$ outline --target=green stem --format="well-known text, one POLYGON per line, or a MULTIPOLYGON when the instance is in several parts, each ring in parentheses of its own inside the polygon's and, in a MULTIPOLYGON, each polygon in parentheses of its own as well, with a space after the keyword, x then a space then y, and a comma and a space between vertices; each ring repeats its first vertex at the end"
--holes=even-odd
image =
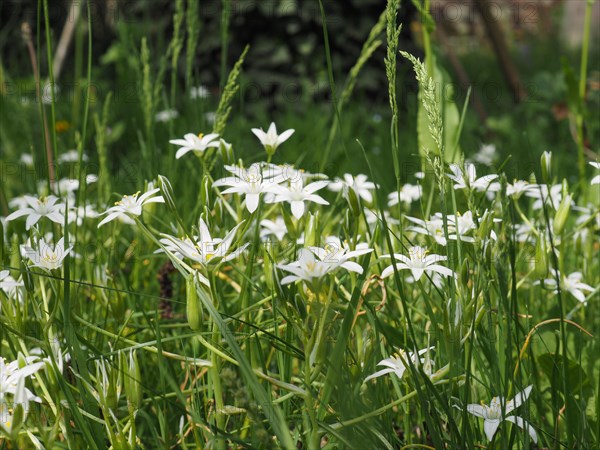
MULTIPOLYGON (((584 135, 584 122, 583 111, 585 102, 587 78, 587 71, 589 55, 589 46, 591 25, 592 11, 594 0, 587 0, 586 7, 583 41, 579 80, 579 106, 576 117, 577 133, 578 155, 578 164, 580 180, 585 180, 584 135)), ((584 182, 582 185, 586 185, 584 182)))

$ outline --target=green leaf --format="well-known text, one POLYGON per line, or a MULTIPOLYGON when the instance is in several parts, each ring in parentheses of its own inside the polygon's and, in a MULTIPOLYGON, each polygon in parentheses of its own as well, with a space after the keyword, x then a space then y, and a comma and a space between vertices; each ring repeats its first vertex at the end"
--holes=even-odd
MULTIPOLYGON (((566 372, 568 394, 572 395, 583 389, 587 390, 590 386, 588 377, 582 367, 576 362, 567 358, 567 363, 566 372)), ((554 353, 546 353, 538 356, 538 363, 542 370, 550 380, 559 380, 563 373, 563 355, 554 353)), ((558 390, 563 390, 563 383, 554 383, 553 387, 558 390)))

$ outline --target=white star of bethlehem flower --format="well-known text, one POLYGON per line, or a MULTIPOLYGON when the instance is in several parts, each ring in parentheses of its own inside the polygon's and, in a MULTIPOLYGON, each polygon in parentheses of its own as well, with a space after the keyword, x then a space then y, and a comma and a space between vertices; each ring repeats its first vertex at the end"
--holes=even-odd
POLYGON ((267 153, 274 153, 278 146, 280 145, 291 137, 295 130, 293 129, 289 129, 279 134, 277 132, 276 125, 272 121, 266 133, 262 129, 254 128, 251 130, 256 136, 264 147, 267 153))
POLYGON ((287 228, 283 217, 279 216, 274 221, 266 219, 261 220, 260 223, 261 228, 260 235, 261 239, 265 239, 269 236, 274 235, 278 241, 282 241, 287 234, 287 228))
POLYGON ((170 140, 169 143, 180 146, 176 153, 176 159, 179 159, 187 153, 191 151, 201 155, 210 147, 219 147, 220 143, 218 134, 214 133, 205 135, 201 134, 196 135, 192 133, 185 134, 183 139, 178 139, 170 140))
POLYGON ((364 255, 373 251, 373 249, 369 248, 365 242, 357 245, 355 250, 351 250, 347 242, 342 243, 338 237, 334 236, 330 236, 325 239, 325 247, 319 247, 311 246, 310 249, 321 261, 326 262, 333 263, 348 270, 362 274, 363 270, 361 266, 357 263, 349 260, 349 259, 364 255))
POLYGON ((302 217, 305 211, 305 207, 304 202, 313 202, 324 205, 329 205, 329 203, 320 196, 314 193, 328 185, 328 181, 316 181, 304 186, 302 180, 300 179, 293 182, 291 182, 289 187, 278 185, 272 187, 271 192, 275 193, 275 198, 270 201, 273 203, 286 202, 290 203, 292 213, 298 220, 302 217))
POLYGON ((327 186, 330 191, 337 192, 343 191, 346 194, 347 189, 353 189, 357 195, 365 201, 371 203, 373 199, 372 195, 370 191, 375 189, 376 184, 368 180, 367 176, 363 174, 353 175, 346 173, 343 179, 338 178, 332 182, 327 186))
POLYGON ((57 203, 59 199, 55 195, 50 195, 46 197, 37 198, 26 194, 23 198, 28 207, 23 207, 6 217, 7 222, 20 217, 27 216, 26 223, 26 230, 28 230, 39 221, 42 217, 46 217, 52 221, 59 224, 64 224, 64 215, 65 205, 61 203, 57 203))
MULTIPOLYGON (((281 285, 292 283, 296 281, 301 280, 311 283, 317 282, 328 274, 334 271, 340 267, 344 267, 347 270, 355 272, 362 273, 362 267, 355 263, 351 264, 343 258, 334 261, 330 260, 322 260, 315 255, 315 249, 300 249, 298 260, 286 265, 277 265, 279 269, 292 273, 281 280, 281 285)), ((346 255, 346 259, 351 256, 346 255)), ((319 249, 325 251, 325 249, 319 249)), ((317 253, 321 253, 319 250, 317 253)))
POLYGON ((142 206, 149 203, 164 203, 164 198, 161 196, 153 196, 161 190, 157 188, 150 190, 138 197, 139 192, 136 193, 130 196, 124 195, 120 201, 116 202, 116 204, 100 215, 107 214, 107 216, 98 224, 98 228, 107 223, 117 218, 130 218, 130 216, 140 216, 142 213, 142 206))
MULTIPOLYGON (((409 257, 401 254, 385 255, 381 257, 389 258, 393 257, 399 261, 396 265, 397 270, 410 270, 415 280, 418 281, 422 276, 424 272, 436 272, 442 275, 456 277, 455 272, 448 268, 435 263, 441 261, 445 261, 448 257, 434 254, 427 254, 427 249, 419 246, 414 246, 409 249, 409 257)), ((389 276, 394 272, 393 264, 384 269, 381 275, 383 279, 389 276)))
POLYGON ((33 262, 33 266, 41 268, 45 270, 50 270, 57 269, 61 267, 66 256, 69 254, 73 247, 71 246, 65 249, 64 244, 64 238, 61 238, 54 247, 47 243, 42 239, 39 240, 37 250, 30 247, 24 247, 27 257, 33 262))
MULTIPOLYGON (((189 259, 204 266, 208 265, 210 261, 224 262, 232 260, 241 254, 250 243, 246 243, 234 251, 230 252, 231 245, 238 229, 243 223, 243 221, 227 233, 223 239, 212 237, 206 224, 201 218, 199 221, 199 236, 192 239, 188 237, 183 240, 167 234, 160 234, 163 238, 159 241, 165 246, 166 250, 174 254, 178 259, 185 258, 189 259)), ((208 281, 203 277, 200 278, 203 283, 208 285, 208 281)))
POLYGON ((464 169, 459 164, 451 164, 450 167, 452 174, 448 174, 449 178, 456 182, 454 186, 454 190, 465 189, 473 189, 480 192, 488 190, 494 191, 495 190, 499 190, 500 186, 499 184, 492 185, 492 181, 499 177, 495 174, 492 174, 477 178, 476 173, 476 169, 474 164, 465 164, 464 169))
POLYGON ((492 399, 489 406, 484 404, 471 404, 467 405, 467 412, 477 417, 484 418, 484 431, 489 441, 492 440, 499 426, 503 420, 508 421, 515 424, 521 428, 526 429, 534 442, 537 443, 537 435, 535 429, 520 417, 512 415, 508 416, 514 409, 518 408, 521 404, 527 400, 531 392, 533 386, 529 386, 519 393, 511 400, 504 405, 504 413, 502 409, 504 398, 495 397, 492 399))
POLYGON ((435 348, 433 347, 427 347, 415 353, 401 350, 394 355, 379 362, 376 366, 385 366, 386 368, 378 371, 365 378, 364 382, 365 382, 389 373, 394 373, 401 379, 409 365, 409 360, 416 366, 421 365, 428 376, 432 376, 432 361, 428 358, 420 358, 420 356, 435 348))
MULTIPOLYGON (((574 272, 566 276, 561 274, 554 269, 549 269, 554 276, 558 274, 561 281, 561 286, 562 290, 567 291, 572 295, 580 302, 584 303, 586 300, 586 296, 583 291, 593 292, 595 289, 591 286, 581 281, 583 277, 582 272, 574 272)), ((544 280, 545 285, 550 288, 556 293, 558 292, 556 284, 556 278, 552 277, 544 280)))
POLYGON ((217 180, 213 183, 213 187, 229 186, 227 190, 222 191, 222 194, 228 194, 235 193, 245 195, 246 207, 251 214, 258 208, 260 193, 272 192, 272 187, 283 181, 282 176, 276 176, 272 178, 263 178, 262 170, 260 164, 257 163, 252 165, 247 169, 237 166, 230 166, 226 165, 224 168, 235 176, 227 177, 217 180))

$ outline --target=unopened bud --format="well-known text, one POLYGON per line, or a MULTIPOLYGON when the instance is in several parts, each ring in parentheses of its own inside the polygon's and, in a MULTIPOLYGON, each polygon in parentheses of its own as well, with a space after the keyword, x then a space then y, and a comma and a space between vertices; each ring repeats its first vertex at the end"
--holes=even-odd
POLYGON ((304 238, 304 246, 316 246, 319 240, 318 225, 318 213, 313 214, 309 212, 308 218, 306 224, 304 238))
POLYGON ((292 241, 295 241, 297 238, 297 231, 293 221, 292 217, 285 207, 281 207, 282 212, 282 216, 289 236, 292 241))
POLYGON ((361 207, 359 198, 354 188, 349 187, 347 191, 347 196, 346 196, 350 209, 350 210, 355 217, 359 217, 361 214, 361 207))
POLYGON ((552 171, 552 153, 548 151, 544 151, 542 155, 540 160, 542 177, 543 182, 547 183, 551 183, 552 171))
POLYGON ((222 160, 225 164, 229 165, 233 165, 235 162, 235 156, 232 144, 228 143, 224 140, 220 138, 220 143, 219 148, 222 160))
POLYGON ((127 400, 130 405, 137 409, 141 404, 142 400, 141 379, 141 372, 139 366, 139 364, 135 350, 131 350, 127 356, 123 357, 122 362, 122 369, 125 375, 124 378, 124 389, 127 400))
POLYGON ((553 227, 555 235, 561 235, 565 225, 571 209, 572 195, 568 194, 569 195, 564 196, 559 206, 553 221, 553 227))
POLYGON ((207 207, 210 207, 210 192, 211 184, 210 180, 208 176, 204 175, 202 179, 200 191, 200 194, 201 204, 207 207))
POLYGON ((192 330, 197 331, 201 329, 203 321, 202 312, 199 302, 195 279, 195 275, 192 271, 188 276, 186 280, 186 312, 188 324, 192 330))
POLYGON ((547 243, 545 233, 542 232, 538 237, 536 244, 535 253, 535 266, 534 266, 536 278, 540 279, 545 278, 548 272, 549 267, 548 263, 547 248, 547 243))

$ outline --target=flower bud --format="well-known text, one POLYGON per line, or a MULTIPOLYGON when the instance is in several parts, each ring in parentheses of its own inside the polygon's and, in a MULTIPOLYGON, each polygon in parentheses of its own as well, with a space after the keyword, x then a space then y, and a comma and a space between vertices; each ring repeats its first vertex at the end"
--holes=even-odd
POLYGON ((534 267, 535 271, 534 273, 537 279, 541 279, 546 277, 549 269, 548 263, 547 246, 546 234, 543 231, 538 237, 537 242, 536 242, 534 267))
POLYGON ((461 283, 464 287, 468 286, 469 276, 469 266, 468 261, 469 260, 465 259, 461 267, 460 276, 461 283))
POLYGON ((188 324, 192 330, 197 331, 201 329, 203 320, 203 313, 199 301, 195 279, 195 275, 192 271, 188 276, 186 280, 186 312, 188 324))
POLYGON ((572 194, 567 194, 569 195, 564 196, 559 206, 553 221, 553 228, 555 235, 561 235, 565 225, 570 212, 572 200, 572 194))
POLYGON ((309 212, 305 227, 304 242, 304 246, 316 246, 319 240, 318 225, 318 213, 313 214, 309 212))
POLYGON ((354 188, 348 187, 346 196, 350 209, 350 210, 355 217, 359 217, 361 214, 361 207, 359 198, 354 188))
POLYGON ((128 404, 132 406, 136 409, 141 405, 142 399, 142 391, 140 382, 141 380, 141 372, 139 366, 139 364, 135 350, 131 350, 127 356, 123 356, 122 361, 122 368, 124 375, 124 389, 128 404))
POLYGON ((282 212, 282 216, 284 220, 288 234, 291 240, 294 241, 297 239, 297 231, 293 221, 292 217, 285 207, 281 208, 282 212))
POLYGON ((349 211, 351 210, 346 210, 344 214, 343 229, 346 236, 354 236, 357 224, 357 218, 349 211))
POLYGON ((263 246, 263 272, 265 279, 265 283, 268 289, 271 291, 274 289, 273 270, 273 264, 269 250, 268 246, 263 246))
POLYGON ((174 195, 172 186, 170 182, 166 177, 162 175, 158 175, 158 180, 159 188, 161 189, 161 193, 163 197, 168 208, 175 211, 176 207, 174 201, 174 195))
POLYGON ((544 151, 542 155, 540 160, 541 166, 541 170, 542 178, 543 182, 547 183, 551 183, 552 169, 552 153, 548 151, 544 151))
POLYGON ((210 191, 211 185, 210 180, 208 176, 204 175, 202 179, 200 190, 200 194, 201 204, 207 207, 210 207, 210 191))
POLYGON ((233 165, 235 162, 235 156, 232 144, 228 143, 224 140, 220 138, 220 143, 219 148, 222 160, 225 164, 229 165, 233 165))

